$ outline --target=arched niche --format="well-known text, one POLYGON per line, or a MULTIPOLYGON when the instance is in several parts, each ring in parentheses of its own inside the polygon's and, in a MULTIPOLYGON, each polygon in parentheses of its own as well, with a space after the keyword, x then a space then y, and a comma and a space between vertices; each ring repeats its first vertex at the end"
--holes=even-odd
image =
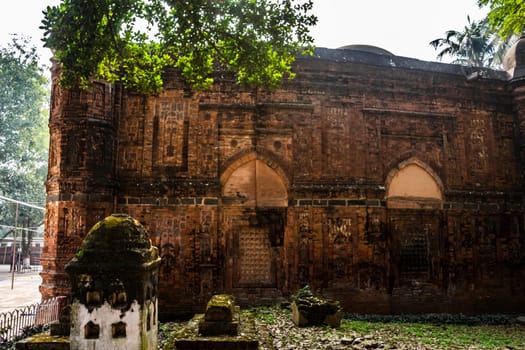
POLYGON ((234 164, 229 172, 225 172, 221 178, 222 185, 222 193, 224 202, 234 204, 252 207, 286 207, 288 203, 287 189, 285 183, 276 170, 275 170, 265 162, 252 156, 238 163, 234 164))
POLYGON ((435 172, 428 166, 422 162, 415 159, 411 159, 403 162, 396 168, 391 171, 387 178, 386 185, 386 193, 385 198, 387 202, 387 206, 391 208, 438 209, 442 207, 443 195, 443 186, 441 181, 435 172))

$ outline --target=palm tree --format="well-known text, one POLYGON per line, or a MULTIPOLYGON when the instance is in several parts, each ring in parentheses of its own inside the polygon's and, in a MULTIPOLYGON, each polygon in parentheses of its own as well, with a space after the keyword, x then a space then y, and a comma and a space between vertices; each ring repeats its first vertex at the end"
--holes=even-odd
POLYGON ((506 52, 517 38, 512 36, 504 40, 488 26, 488 18, 472 22, 467 15, 468 24, 463 31, 450 30, 445 33, 445 38, 439 38, 428 43, 436 49, 442 48, 437 57, 440 61, 445 56, 456 57, 451 63, 470 66, 485 67, 491 67, 495 68, 500 67, 504 56, 506 52))

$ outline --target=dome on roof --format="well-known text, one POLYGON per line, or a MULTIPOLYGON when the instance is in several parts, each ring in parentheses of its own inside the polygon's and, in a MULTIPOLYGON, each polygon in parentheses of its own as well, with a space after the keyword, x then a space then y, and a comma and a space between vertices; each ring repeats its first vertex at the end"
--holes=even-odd
POLYGON ((371 45, 356 44, 352 45, 348 45, 340 47, 337 49, 352 50, 367 52, 381 55, 385 55, 394 56, 394 54, 382 48, 375 46, 371 45))
POLYGON ((509 74, 511 79, 521 78, 521 77, 525 76, 525 36, 523 36, 513 44, 504 56, 503 61, 503 67, 505 71, 509 74))

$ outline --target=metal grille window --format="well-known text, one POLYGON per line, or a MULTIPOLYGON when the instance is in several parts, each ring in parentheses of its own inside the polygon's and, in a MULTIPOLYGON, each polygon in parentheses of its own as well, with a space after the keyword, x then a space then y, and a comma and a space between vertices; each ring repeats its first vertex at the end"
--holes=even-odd
POLYGON ((428 246, 428 240, 425 232, 418 232, 414 233, 406 233, 404 238, 401 242, 400 257, 400 270, 402 277, 407 278, 423 277, 428 274, 429 269, 428 246))

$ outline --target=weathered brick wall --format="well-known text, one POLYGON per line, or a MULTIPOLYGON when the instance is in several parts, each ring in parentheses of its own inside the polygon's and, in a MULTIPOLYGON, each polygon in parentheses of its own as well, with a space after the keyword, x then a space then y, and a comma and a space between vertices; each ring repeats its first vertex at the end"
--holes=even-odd
POLYGON ((43 269, 40 291, 44 299, 56 295, 63 295, 69 293, 69 280, 64 271, 65 264, 72 258, 88 230, 97 222, 113 212, 114 208, 113 202, 115 194, 114 157, 116 141, 116 131, 114 117, 111 112, 114 102, 110 94, 111 88, 109 84, 95 83, 90 90, 64 89, 59 86, 59 66, 55 61, 52 70, 53 77, 49 124, 50 132, 50 143, 48 177, 46 184, 47 196, 44 243, 41 261, 43 269))
MULTIPOLYGON (((50 160, 47 240, 55 253, 48 252, 43 284, 54 282, 50 270, 59 270, 66 256, 59 247, 74 249, 94 218, 112 211, 129 213, 145 225, 163 257, 160 272, 160 313, 190 314, 203 307, 211 294, 222 291, 235 294, 241 304, 261 304, 289 296, 306 284, 327 296, 342 300, 347 311, 376 312, 525 310, 523 181, 519 158, 521 143, 512 89, 504 72, 486 71, 483 79, 467 82, 465 68, 366 52, 320 49, 312 58, 300 58, 296 63, 297 78, 272 92, 238 87, 223 79, 210 91, 190 92, 172 72, 165 91, 155 97, 117 91, 104 97, 112 107, 97 117, 95 92, 85 105, 69 98, 73 119, 64 110, 52 112, 51 135, 57 143, 57 166, 50 160), (412 164, 422 170, 441 194, 435 198, 389 197, 392 181, 412 164), (67 166, 71 135, 82 144, 74 154, 83 157, 84 167, 67 166), (57 184, 77 182, 90 185, 73 191, 57 184), (87 135, 101 135, 88 141, 87 135), (95 166, 101 162, 114 167, 95 166)), ((53 93, 66 106, 64 94, 53 93)))

